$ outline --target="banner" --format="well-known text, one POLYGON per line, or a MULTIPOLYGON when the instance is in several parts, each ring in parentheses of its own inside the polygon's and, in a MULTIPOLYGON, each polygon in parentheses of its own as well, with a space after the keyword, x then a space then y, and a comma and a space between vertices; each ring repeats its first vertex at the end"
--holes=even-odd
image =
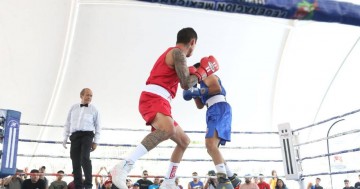
POLYGON ((325 22, 336 22, 351 25, 360 26, 360 5, 357 5, 350 3, 331 0, 137 0, 140 1, 156 3, 186 7, 217 11, 223 12, 256 15, 279 18, 303 20, 311 20, 325 22))

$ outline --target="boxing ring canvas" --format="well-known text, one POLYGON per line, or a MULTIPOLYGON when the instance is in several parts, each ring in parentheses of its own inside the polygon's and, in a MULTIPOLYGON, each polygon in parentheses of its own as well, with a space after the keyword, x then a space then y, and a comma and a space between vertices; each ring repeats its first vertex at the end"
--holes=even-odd
MULTIPOLYGON (((47 0, 29 1, 21 0, 16 3, 8 1, 0 1, 0 62, 1 78, 0 108, 22 111, 21 122, 60 126, 64 124, 69 106, 79 101, 79 91, 86 86, 94 91, 93 102, 101 111, 103 127, 107 128, 147 130, 137 109, 138 99, 154 61, 166 48, 175 44, 176 31, 184 27, 193 27, 200 37, 193 56, 187 60, 189 64, 197 62, 204 56, 215 55, 220 63, 219 75, 223 81, 228 93, 227 99, 233 109, 233 132, 232 141, 223 152, 240 175, 262 173, 268 176, 273 168, 283 175, 280 146, 277 125, 287 121, 295 130, 360 108, 359 98, 360 90, 357 86, 360 56, 360 28, 356 26, 321 22, 292 20, 218 12, 124 0, 73 0, 63 1, 47 0), (239 134, 239 132, 269 132, 274 134, 239 134), (269 160, 268 162, 248 161, 246 160, 269 160)), ((70 170, 71 166, 67 151, 59 144, 35 142, 21 142, 19 146, 19 154, 45 155, 49 157, 18 157, 19 169, 28 166, 36 168, 48 160, 56 159, 56 163, 46 162, 55 172, 59 169, 70 170)), ((116 157, 120 157, 143 137, 148 131, 114 130, 103 130, 102 144, 131 144, 118 147, 109 145, 99 148, 92 156, 100 158, 93 160, 95 172, 101 166, 113 167, 116 157)), ((184 157, 184 166, 179 168, 178 174, 185 176, 197 171, 204 176, 213 167, 204 148, 204 133, 196 132, 189 134, 193 142, 184 157), (194 164, 199 166, 198 170, 188 169, 194 164)), ((186 131, 205 131, 205 110, 197 110, 194 103, 183 101, 180 90, 172 104, 174 117, 186 131)), ((149 161, 140 161, 133 174, 140 174, 141 169, 148 169, 153 175, 161 175, 166 167, 172 142, 162 144, 163 147, 145 156, 149 161)), ((62 141, 62 127, 38 127, 23 125, 20 130, 20 138, 41 141, 62 141)), ((346 155, 331 155, 333 171, 359 169, 359 152, 346 155)), ((330 140, 330 152, 352 149, 359 143, 358 134, 330 140)), ((354 114, 333 126, 329 135, 357 129, 360 114, 354 114)), ((333 122, 327 122, 325 126, 299 131, 302 143, 326 136, 329 128, 333 122)), ((326 153, 326 141, 320 143, 302 147, 301 156, 306 157, 326 153)), ((304 174, 313 174, 316 165, 320 165, 319 172, 328 172, 327 159, 318 159, 313 163, 303 160, 304 174)), ((333 177, 342 182, 343 177, 355 178, 353 174, 333 177)), ((324 175, 324 185, 329 182, 324 175)))

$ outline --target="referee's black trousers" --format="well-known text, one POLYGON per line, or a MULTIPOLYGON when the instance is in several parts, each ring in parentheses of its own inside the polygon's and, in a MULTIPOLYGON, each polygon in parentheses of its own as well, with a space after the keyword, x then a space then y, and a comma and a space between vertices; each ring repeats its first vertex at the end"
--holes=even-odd
POLYGON ((72 162, 74 178, 74 183, 76 187, 76 189, 88 188, 92 188, 92 166, 90 158, 90 155, 94 134, 92 131, 78 131, 71 134, 70 139, 71 142, 70 155, 72 162), (82 168, 84 173, 85 179, 86 180, 82 181, 82 168))

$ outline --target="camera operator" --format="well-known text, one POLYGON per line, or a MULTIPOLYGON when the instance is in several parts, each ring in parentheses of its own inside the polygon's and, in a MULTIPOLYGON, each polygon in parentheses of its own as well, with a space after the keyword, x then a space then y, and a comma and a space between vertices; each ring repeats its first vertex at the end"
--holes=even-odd
POLYGON ((210 170, 209 172, 208 170, 208 176, 209 176, 205 184, 204 189, 216 189, 218 183, 215 171, 214 170, 210 170))

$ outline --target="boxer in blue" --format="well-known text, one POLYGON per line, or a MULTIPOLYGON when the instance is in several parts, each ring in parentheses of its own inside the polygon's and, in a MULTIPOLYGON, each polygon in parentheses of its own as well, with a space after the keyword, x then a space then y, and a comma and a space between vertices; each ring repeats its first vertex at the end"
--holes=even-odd
MULTIPOLYGON (((206 148, 214 163, 217 171, 217 175, 219 183, 217 188, 222 188, 231 189, 237 187, 241 182, 237 175, 230 170, 219 149, 219 145, 224 145, 231 140, 231 133, 232 113, 231 106, 226 101, 226 91, 222 84, 220 78, 214 74, 209 76, 200 82, 200 88, 195 87, 183 91, 183 98, 188 101, 194 99, 195 102, 198 109, 201 109, 206 106, 207 108, 206 116, 207 130, 205 138, 206 148)), ((189 66, 189 70, 196 70, 199 66, 199 62, 193 66, 189 66)))

